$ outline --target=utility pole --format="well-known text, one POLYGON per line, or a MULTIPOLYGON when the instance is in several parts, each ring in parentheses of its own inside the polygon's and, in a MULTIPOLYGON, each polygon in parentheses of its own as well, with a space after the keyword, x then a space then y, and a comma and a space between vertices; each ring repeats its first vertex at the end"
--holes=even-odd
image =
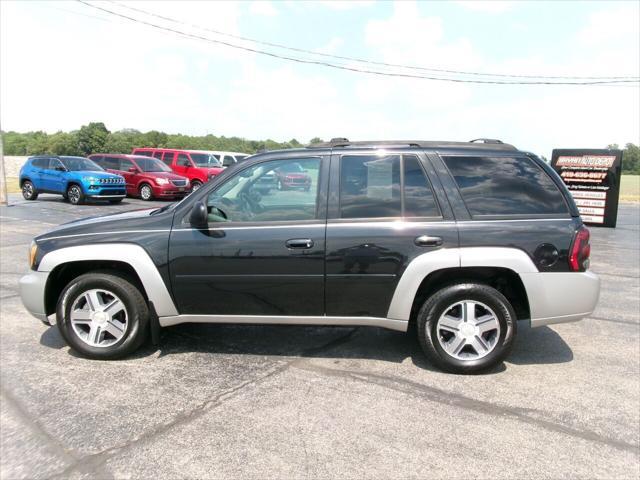
POLYGON ((8 198, 6 180, 5 166, 4 162, 3 147, 2 137, 0 134, 0 205, 8 205, 8 198))

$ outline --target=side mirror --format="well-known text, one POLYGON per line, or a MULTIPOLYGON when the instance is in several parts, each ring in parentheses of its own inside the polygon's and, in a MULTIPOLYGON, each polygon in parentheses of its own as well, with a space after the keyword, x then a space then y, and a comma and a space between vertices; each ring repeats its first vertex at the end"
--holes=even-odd
POLYGON ((132 173, 137 173, 138 171, 138 169, 134 167, 131 167, 127 170, 132 173))
POLYGON ((193 205, 189 219, 190 223, 193 227, 200 228, 206 228, 208 225, 208 214, 207 209, 205 205, 202 201, 198 201, 193 205))
POLYGON ((55 167, 55 170, 58 171, 65 172, 66 170, 64 166, 59 165, 55 167))

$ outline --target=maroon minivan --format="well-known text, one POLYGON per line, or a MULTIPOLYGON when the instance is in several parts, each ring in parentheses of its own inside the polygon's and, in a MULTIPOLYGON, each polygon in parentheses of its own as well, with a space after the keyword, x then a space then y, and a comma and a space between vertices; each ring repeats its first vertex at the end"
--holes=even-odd
POLYGON ((155 198, 180 198, 189 193, 191 186, 188 178, 175 174, 169 167, 159 160, 146 156, 142 156, 119 154, 93 154, 88 157, 107 171, 121 175, 125 178, 127 195, 141 198, 145 200, 151 200, 155 198))

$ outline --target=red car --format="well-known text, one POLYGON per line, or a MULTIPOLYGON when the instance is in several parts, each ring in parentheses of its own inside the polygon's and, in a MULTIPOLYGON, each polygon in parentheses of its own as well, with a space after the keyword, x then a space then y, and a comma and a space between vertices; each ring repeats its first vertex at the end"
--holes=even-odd
POLYGON ((154 198, 181 198, 190 192, 191 186, 187 178, 174 174, 171 169, 159 160, 145 156, 114 154, 93 154, 88 157, 109 172, 116 173, 124 177, 126 185, 126 193, 130 196, 138 196, 144 200, 150 200, 154 198))
POLYGON ((310 175, 297 163, 290 163, 275 170, 277 181, 277 188, 280 190, 299 188, 309 191, 311 187, 312 180, 310 175))
POLYGON ((134 148, 131 154, 152 157, 160 160, 169 167, 176 173, 189 179, 193 190, 197 190, 212 177, 218 175, 224 170, 219 160, 214 154, 214 152, 194 150, 189 150, 158 148, 144 147, 146 148, 134 148))

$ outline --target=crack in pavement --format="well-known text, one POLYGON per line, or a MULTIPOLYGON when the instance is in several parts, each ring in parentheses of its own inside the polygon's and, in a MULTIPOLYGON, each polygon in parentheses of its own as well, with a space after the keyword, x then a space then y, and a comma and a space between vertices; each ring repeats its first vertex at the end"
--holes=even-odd
MULTIPOLYGON (((140 435, 120 445, 113 446, 94 454, 89 454, 77 459, 73 464, 50 477, 51 479, 66 478, 76 471, 84 473, 95 473, 99 469, 106 473, 103 466, 108 460, 119 454, 122 450, 134 446, 142 445, 175 428, 189 423, 211 410, 216 408, 233 397, 244 388, 258 384, 289 369, 300 358, 294 358, 258 378, 243 382, 211 398, 204 401, 187 411, 178 414, 168 422, 154 426, 140 435)), ((302 351, 296 356, 312 355, 335 347, 349 341, 358 328, 353 328, 346 334, 332 340, 318 347, 314 347, 302 351)))
POLYGON ((640 449, 639 445, 630 443, 620 440, 609 438, 592 431, 582 430, 529 415, 529 412, 536 411, 531 409, 505 406, 471 398, 456 393, 450 392, 399 377, 382 375, 374 373, 328 368, 302 360, 298 360, 291 366, 295 368, 316 373, 350 379, 377 385, 382 387, 428 400, 434 402, 492 416, 507 417, 530 425, 584 440, 599 443, 620 450, 633 453, 637 455, 640 449))

